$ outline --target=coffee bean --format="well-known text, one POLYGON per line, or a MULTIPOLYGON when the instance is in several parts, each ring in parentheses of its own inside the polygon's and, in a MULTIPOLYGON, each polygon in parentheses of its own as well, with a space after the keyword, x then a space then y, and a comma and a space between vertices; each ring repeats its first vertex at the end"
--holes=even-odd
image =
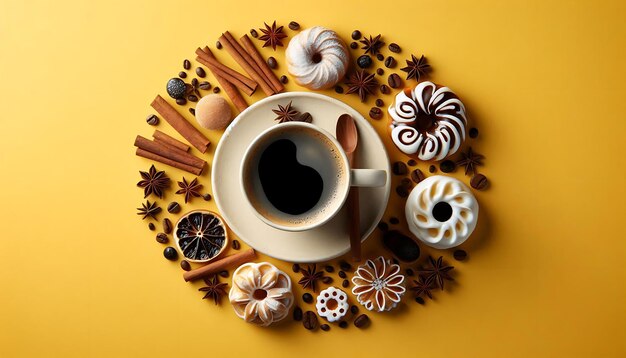
POLYGON ((180 99, 176 99, 176 103, 181 106, 186 104, 187 102, 188 101, 184 98, 178 98, 180 99))
POLYGON ((384 74, 384 70, 382 68, 378 68, 376 71, 377 75, 382 76, 384 74))
POLYGON ((384 101, 381 99, 376 99, 375 104, 378 107, 383 107, 384 105, 384 101))
POLYGON ((322 324, 320 327, 321 330, 324 331, 328 331, 330 330, 330 326, 327 324, 322 324))
POLYGON ((469 137, 472 138, 476 138, 478 136, 479 132, 477 128, 473 127, 469 129, 469 137))
POLYGON ((180 205, 176 202, 172 202, 168 204, 167 211, 170 213, 175 213, 173 214, 180 212, 180 205))
POLYGON ((343 260, 342 259, 339 263, 340 269, 344 271, 349 271, 353 268, 352 267, 347 261, 343 260))
POLYGON ((229 276, 229 272, 227 270, 223 270, 219 272, 219 276, 220 276, 224 278, 225 278, 229 276))
POLYGON ((295 22, 296 21, 291 21, 288 25, 288 26, 291 30, 296 31, 300 29, 300 27, 299 23, 295 22))
POLYGON ((321 281, 325 284, 330 284, 332 282, 332 278, 328 276, 325 276, 321 278, 321 281))
POLYGON ((329 273, 335 272, 334 271, 334 267, 331 265, 326 265, 325 267, 325 271, 329 273))
POLYGON ((280 78, 280 82, 284 84, 287 84, 288 82, 288 77, 286 75, 282 75, 280 78))
POLYGON ((205 201, 210 201, 212 198, 212 196, 208 193, 206 193, 202 196, 205 201))
POLYGON ((314 330, 318 328, 318 320, 317 316, 314 312, 310 311, 306 311, 308 312, 304 313, 303 320, 303 325, 305 329, 310 330, 314 330))
POLYGON ((353 49, 357 49, 358 47, 358 43, 356 42, 351 42, 350 44, 350 48, 353 49))
POLYGON ((350 309, 351 313, 354 314, 358 313, 359 309, 356 305, 352 305, 350 309))
POLYGON ((338 274, 339 277, 343 279, 345 279, 347 276, 345 272, 343 271, 339 271, 338 274))
POLYGON ((153 223, 149 223, 148 226, 149 230, 154 231, 155 229, 155 225, 153 223))
POLYGON ((432 173, 436 172, 436 167, 434 165, 430 165, 429 170, 430 173, 432 173))
POLYGON ((204 69, 201 67, 197 67, 195 71, 198 77, 202 78, 206 77, 206 73, 204 69))
POLYGON ((198 83, 198 88, 203 90, 207 90, 211 89, 211 85, 210 82, 206 81, 205 81, 198 83))
POLYGON ((423 305, 425 302, 423 298, 421 297, 416 297, 415 300, 417 303, 423 305))
POLYGON ((417 162, 413 159, 409 159, 407 162, 407 163, 409 166, 413 166, 417 165, 417 162))
POLYGON ((478 190, 482 190, 486 189, 489 185, 489 181, 488 181, 487 177, 482 174, 476 174, 471 178, 470 183, 471 187, 478 190))
POLYGON ((384 55, 383 55, 379 53, 379 54, 376 55, 377 60, 382 61, 385 59, 384 55))
POLYGON ((453 252, 453 256, 455 260, 460 261, 464 261, 467 257, 467 252, 461 249, 458 249, 453 252))
POLYGON ((362 35, 360 31, 358 30, 354 30, 351 35, 351 38, 354 40, 358 40, 360 39, 362 35))
POLYGON ((361 55, 357 60, 357 65, 361 68, 365 69, 370 67, 372 63, 372 60, 370 56, 368 55, 361 55))
POLYGON ((342 321, 339 323, 339 327, 343 329, 347 328, 348 327, 348 323, 346 321, 342 321))
POLYGON ((191 68, 191 64, 189 60, 187 59, 186 58, 183 62, 183 67, 185 70, 189 70, 191 68))
POLYGON ((395 73, 392 73, 388 78, 388 86, 395 89, 401 87, 403 84, 403 82, 399 75, 395 73))
POLYGON ((394 57, 390 56, 389 56, 385 59, 384 64, 386 68, 393 68, 395 67, 397 63, 394 57))
POLYGON ((294 265, 293 263, 292 270, 294 273, 298 273, 300 271, 300 267, 299 264, 295 263, 294 265))
POLYGON ((165 233, 166 234, 170 234, 172 231, 172 223, 169 218, 164 218, 163 221, 163 230, 165 233))
POLYGON ((189 262, 185 260, 182 260, 180 263, 181 268, 185 271, 189 271, 191 270, 191 266, 189 262))
POLYGON ((297 306, 294 308, 293 315, 293 319, 296 321, 301 321, 303 318, 303 313, 301 308, 297 306))
POLYGON ((403 178, 401 181, 401 185, 402 185, 408 189, 409 189, 413 186, 412 185, 411 179, 407 178, 403 178))
POLYGON ((400 185, 395 188, 396 192, 401 198, 405 198, 408 197, 409 193, 409 189, 402 185, 400 185))
POLYGON ((187 97, 187 99, 191 102, 196 102, 198 101, 198 97, 195 95, 192 94, 187 97))
POLYGON ((446 160, 440 163, 440 170, 445 173, 450 173, 456 170, 456 163, 450 160, 446 160))
POLYGON ((235 250, 239 250, 240 248, 240 244, 238 240, 233 240, 233 243, 232 241, 231 247, 235 250))
POLYGON ((342 287, 347 288, 349 285, 349 281, 346 279, 342 281, 342 287))
POLYGON ((401 51, 401 49, 399 45, 395 43, 390 43, 388 47, 391 52, 396 53, 400 53, 401 51))
POLYGON ((313 296, 309 293, 304 293, 302 296, 303 301, 306 303, 312 303, 313 301, 313 296))
POLYGON ((193 115, 195 116, 195 109, 193 108, 189 108, 189 112, 193 115))
POLYGON ((258 37, 258 33, 255 29, 251 29, 250 32, 250 33, 253 38, 257 38, 258 37))
POLYGON ((167 234, 163 233, 158 233, 156 236, 156 241, 163 244, 168 242, 169 240, 167 234))
POLYGON ((338 85, 336 87, 335 85, 335 89, 334 87, 336 93, 341 94, 345 91, 344 90, 343 87, 342 87, 338 85))
POLYGON ((392 225, 396 225, 399 224, 399 219, 395 217, 391 217, 389 220, 389 221, 392 225))
POLYGON ((198 86, 199 84, 199 80, 197 78, 193 78, 191 81, 191 87, 188 87, 188 92, 192 92, 194 87, 198 86))
POLYGON ((415 273, 412 268, 407 268, 405 271, 406 275, 411 277, 415 275, 415 273))
POLYGON ((360 314, 354 321, 354 325, 358 328, 365 328, 370 324, 370 320, 368 316, 365 314, 360 314))
POLYGON ((213 93, 217 93, 216 94, 220 92, 221 90, 220 88, 216 86, 216 87, 213 88, 213 93))
POLYGON ((303 112, 305 113, 301 113, 297 118, 299 121, 307 123, 311 123, 313 119, 311 114, 308 112, 303 112))
POLYGON ((187 73, 183 71, 180 71, 178 75, 181 79, 183 79, 187 77, 187 73))
POLYGON ((380 89, 381 93, 386 94, 392 93, 391 92, 391 91, 389 87, 386 85, 384 84, 380 86, 380 89))
POLYGON ((172 261, 176 260, 178 256, 178 252, 172 247, 166 247, 164 250, 163 254, 165 258, 172 261))
POLYGON ((159 124, 159 119, 156 115, 152 114, 151 114, 146 118, 146 122, 150 125, 154 126, 159 124))
POLYGON ((371 119, 377 120, 381 119, 383 116, 383 112, 380 108, 376 107, 372 107, 369 112, 369 115, 371 119))
POLYGON ((275 58, 273 57, 269 57, 267 60, 267 62, 268 66, 272 69, 276 69, 278 66, 278 64, 275 58))
POLYGON ((377 228, 383 232, 387 231, 389 228, 388 224, 386 222, 382 221, 378 223, 377 228))
POLYGON ((218 50, 222 48, 222 45, 220 41, 218 41, 220 40, 216 41, 216 47, 218 50))
POLYGON ((400 161, 395 161, 392 166, 392 170, 393 174, 398 175, 406 175, 408 171, 408 169, 405 163, 400 161))

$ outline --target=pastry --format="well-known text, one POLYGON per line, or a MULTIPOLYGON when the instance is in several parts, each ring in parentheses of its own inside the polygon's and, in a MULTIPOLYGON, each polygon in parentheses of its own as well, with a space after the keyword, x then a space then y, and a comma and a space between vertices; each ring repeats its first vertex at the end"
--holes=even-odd
POLYGON ((203 127, 207 129, 217 130, 226 128, 232 117, 232 111, 227 101, 222 96, 215 94, 210 94, 201 98, 198 102, 195 109, 195 116, 198 123, 203 127))
POLYGON ((335 287, 330 287, 320 292, 317 298, 316 308, 319 316, 325 318, 330 322, 334 322, 339 320, 345 316, 348 311, 349 307, 346 293, 335 287))
POLYGON ((406 217, 410 231, 421 241, 427 245, 439 249, 446 249, 460 245, 470 236, 476 226, 479 208, 478 203, 468 187, 458 180, 450 177, 436 175, 429 177, 417 184, 408 197, 405 208, 406 217))
POLYGON ((391 262, 381 256, 373 260, 369 260, 364 264, 358 267, 352 280, 354 285, 352 292, 357 298, 358 302, 367 309, 381 312, 390 310, 397 306, 406 290, 404 283, 405 277, 400 272, 400 266, 391 262))
POLYGON ((387 109, 391 119, 390 129, 392 141, 402 152, 416 159, 425 160, 441 160, 455 153, 465 139, 465 134, 467 122, 465 108, 463 104, 455 94, 447 87, 437 85, 429 81, 419 83, 413 90, 408 88, 400 92, 396 97, 394 103, 387 109))
POLYGON ((233 274, 232 287, 229 293, 229 299, 234 308, 236 314, 247 322, 263 326, 268 326, 286 317, 294 301, 290 277, 270 263, 263 262, 261 263, 247 263, 240 266, 233 274))
POLYGON ((343 40, 339 37, 337 33, 323 27, 318 26, 302 31, 291 39, 286 50, 286 60, 288 71, 299 85, 306 87, 313 90, 326 89, 335 86, 344 76, 347 70, 349 62, 349 54, 348 49, 343 40))

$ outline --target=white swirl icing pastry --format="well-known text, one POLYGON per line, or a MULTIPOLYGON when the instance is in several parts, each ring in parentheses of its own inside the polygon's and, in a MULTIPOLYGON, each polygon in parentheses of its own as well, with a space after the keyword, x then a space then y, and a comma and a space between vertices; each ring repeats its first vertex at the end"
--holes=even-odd
POLYGON ((419 83, 414 89, 406 89, 397 95, 393 104, 387 109, 391 119, 391 136, 394 143, 402 152, 421 160, 441 160, 455 153, 465 139, 466 126, 467 122, 465 108, 463 104, 455 94, 447 87, 443 87, 428 81, 419 83))
POLYGON ((427 245, 439 249, 446 249, 458 246, 468 239, 475 228, 477 222, 479 209, 478 203, 468 187, 458 180, 450 177, 436 175, 427 178, 419 183, 412 191, 407 200, 405 208, 405 213, 410 231, 421 241, 427 245))
POLYGON ((298 84, 313 90, 325 89, 335 86, 344 76, 347 70, 349 62, 349 53, 347 47, 342 39, 333 31, 319 26, 302 31, 291 39, 286 50, 286 60, 288 71, 293 77, 298 84))
POLYGON ((233 274, 232 287, 229 293, 229 299, 234 308, 236 314, 247 322, 263 326, 267 326, 286 317, 294 301, 290 277, 270 263, 263 262, 261 263, 249 263, 241 265, 233 274))

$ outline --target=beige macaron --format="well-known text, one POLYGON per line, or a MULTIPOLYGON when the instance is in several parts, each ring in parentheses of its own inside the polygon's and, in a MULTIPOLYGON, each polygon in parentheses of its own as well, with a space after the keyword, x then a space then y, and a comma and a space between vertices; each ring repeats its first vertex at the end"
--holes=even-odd
POLYGON ((198 102, 195 109, 195 116, 198 123, 203 127, 207 129, 217 130, 226 128, 232 118, 232 112, 228 103, 224 98, 217 94, 210 94, 201 98, 198 102))

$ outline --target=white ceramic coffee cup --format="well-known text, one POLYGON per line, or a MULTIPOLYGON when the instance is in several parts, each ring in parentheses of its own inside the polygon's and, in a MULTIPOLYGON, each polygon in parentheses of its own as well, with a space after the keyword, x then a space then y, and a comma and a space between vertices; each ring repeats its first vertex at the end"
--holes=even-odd
POLYGON ((258 217, 267 224, 278 229, 288 231, 305 231, 321 226, 330 220, 339 212, 346 200, 351 186, 362 187, 378 187, 386 184, 387 173, 383 170, 377 169, 350 169, 347 157, 340 144, 330 133, 312 124, 301 122, 288 122, 275 125, 258 135, 247 148, 242 159, 240 170, 240 185, 249 206, 258 217), (323 155, 332 155, 334 159, 332 169, 319 171, 327 175, 323 177, 324 185, 324 190, 318 203, 305 213, 297 215, 292 215, 278 210, 265 195, 258 172, 258 164, 262 153, 269 145, 282 138, 289 138, 296 133, 320 141, 322 150, 329 150, 323 155))

